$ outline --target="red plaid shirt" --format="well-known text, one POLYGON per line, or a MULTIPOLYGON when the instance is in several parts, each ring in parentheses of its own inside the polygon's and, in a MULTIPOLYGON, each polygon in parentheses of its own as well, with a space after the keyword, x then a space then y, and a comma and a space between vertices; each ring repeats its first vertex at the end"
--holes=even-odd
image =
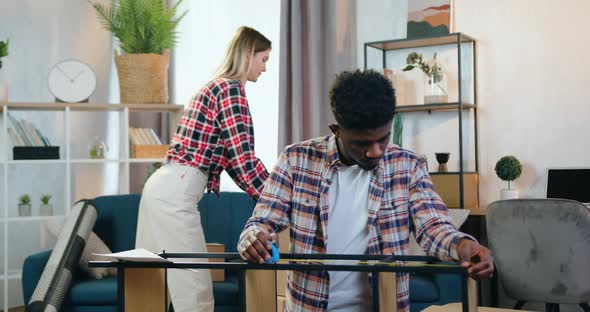
POLYGON ((199 169, 208 174, 207 190, 219 193, 219 176, 225 169, 237 185, 255 199, 259 197, 264 182, 268 176, 268 172, 262 162, 255 156, 254 147, 254 131, 244 87, 241 81, 220 78, 206 84, 192 100, 181 119, 168 151, 166 161, 170 163, 185 164, 199 169))

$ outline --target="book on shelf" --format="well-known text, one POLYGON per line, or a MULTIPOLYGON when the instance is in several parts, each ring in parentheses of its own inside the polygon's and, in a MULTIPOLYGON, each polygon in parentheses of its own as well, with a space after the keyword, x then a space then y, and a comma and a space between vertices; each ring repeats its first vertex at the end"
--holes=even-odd
POLYGON ((21 138, 22 137, 18 136, 12 128, 8 128, 8 133, 12 141, 14 146, 25 146, 25 144, 21 138))
POLYGON ((9 120, 9 125, 8 132, 14 147, 15 146, 49 146, 51 145, 48 139, 42 133, 39 129, 34 126, 34 124, 26 120, 22 119, 20 121, 10 114, 8 114, 9 120))
POLYGON ((154 129, 152 128, 148 128, 150 129, 147 129, 150 134, 151 135, 153 144, 161 145, 162 143, 160 139, 157 135, 154 129))
POLYGON ((154 130, 150 128, 139 128, 129 127, 129 138, 132 145, 161 145, 162 143, 154 130))

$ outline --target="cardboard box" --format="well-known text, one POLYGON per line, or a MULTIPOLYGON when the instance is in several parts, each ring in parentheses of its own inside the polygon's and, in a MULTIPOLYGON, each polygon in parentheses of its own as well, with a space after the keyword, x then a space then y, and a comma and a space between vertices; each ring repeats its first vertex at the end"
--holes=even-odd
POLYGON ((277 296, 277 312, 284 312, 285 310, 286 301, 286 297, 282 296, 278 295, 280 296, 277 296))
POLYGON ((131 145, 131 158, 144 158, 161 159, 165 157, 169 147, 170 146, 162 144, 164 145, 131 145))
POLYGON ((286 294, 287 289, 288 273, 290 271, 282 270, 278 270, 276 275, 277 281, 276 280, 277 288, 277 292, 278 296, 285 296, 286 294))
MULTIPOLYGON (((460 196, 459 173, 431 173, 430 175, 434 185, 436 192, 440 195, 442 199, 449 208, 460 208, 460 196)), ((478 187, 478 173, 464 173, 464 208, 479 208, 478 187)))
MULTIPOLYGON (((277 278, 276 282, 277 288, 277 296, 286 296, 287 287, 288 271, 284 270, 277 270, 277 278)), ((279 253, 289 253, 290 247, 290 230, 291 229, 287 228, 280 233, 278 238, 279 242, 279 253)))
MULTIPOLYGON (((221 253, 225 252, 225 246, 224 244, 216 243, 207 243, 207 251, 210 253, 221 253)), ((224 269, 211 269, 210 271, 211 273, 213 283, 214 282, 223 282, 224 280, 224 269)), ((224 262, 225 260, 221 258, 211 258, 210 257, 209 262, 224 262)))

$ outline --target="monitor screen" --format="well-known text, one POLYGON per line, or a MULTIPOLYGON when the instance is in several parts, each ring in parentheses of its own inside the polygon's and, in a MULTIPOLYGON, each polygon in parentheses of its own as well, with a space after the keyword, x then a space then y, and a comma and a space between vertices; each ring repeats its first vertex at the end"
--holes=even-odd
POLYGON ((547 177, 547 198, 559 198, 575 200, 584 203, 590 203, 590 168, 586 168, 580 169, 573 168, 571 169, 549 169, 547 177))

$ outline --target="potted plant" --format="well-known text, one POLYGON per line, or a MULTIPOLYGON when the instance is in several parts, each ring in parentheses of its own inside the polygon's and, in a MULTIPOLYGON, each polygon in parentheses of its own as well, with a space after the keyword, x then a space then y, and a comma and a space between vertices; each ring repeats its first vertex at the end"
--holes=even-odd
POLYGON ((415 52, 411 52, 406 59, 407 64, 403 71, 410 71, 416 68, 420 68, 427 77, 427 82, 424 95, 424 104, 441 103, 446 103, 448 100, 448 96, 443 86, 444 72, 441 65, 437 62, 437 53, 434 53, 433 58, 429 60, 425 60, 422 54, 415 52))
POLYGON ((95 136, 91 144, 89 144, 89 157, 92 159, 104 159, 105 155, 105 152, 108 151, 108 147, 104 141, 100 140, 98 136, 95 136))
POLYGON ((23 194, 23 195, 19 197, 18 212, 20 217, 31 216, 31 211, 30 196, 27 194, 23 194))
POLYGON ((181 19, 186 15, 186 11, 176 18, 177 9, 182 0, 178 0, 174 6, 169 9, 163 0, 127 0, 111 1, 110 7, 88 0, 94 8, 105 29, 110 30, 118 41, 124 54, 120 55, 115 50, 115 61, 117 68, 119 80, 121 103, 168 103, 168 78, 169 50, 175 46, 177 38, 176 28, 181 19))
POLYGON ((51 203, 49 203, 49 202, 53 195, 47 194, 41 196, 40 201, 41 199, 41 206, 40 204, 39 214, 42 216, 49 216, 53 215, 53 207, 51 203))
POLYGON ((8 56, 8 49, 9 41, 7 38, 5 42, 0 40, 0 102, 7 102, 8 100, 8 89, 7 84, 4 80, 2 76, 3 71, 2 70, 2 58, 8 56))
POLYGON ((495 171, 498 177, 503 181, 508 181, 508 189, 501 189, 501 199, 513 199, 518 198, 519 194, 517 189, 511 189, 510 182, 515 180, 521 175, 522 171, 522 165, 516 157, 510 155, 502 157, 497 163, 496 162, 495 171))

